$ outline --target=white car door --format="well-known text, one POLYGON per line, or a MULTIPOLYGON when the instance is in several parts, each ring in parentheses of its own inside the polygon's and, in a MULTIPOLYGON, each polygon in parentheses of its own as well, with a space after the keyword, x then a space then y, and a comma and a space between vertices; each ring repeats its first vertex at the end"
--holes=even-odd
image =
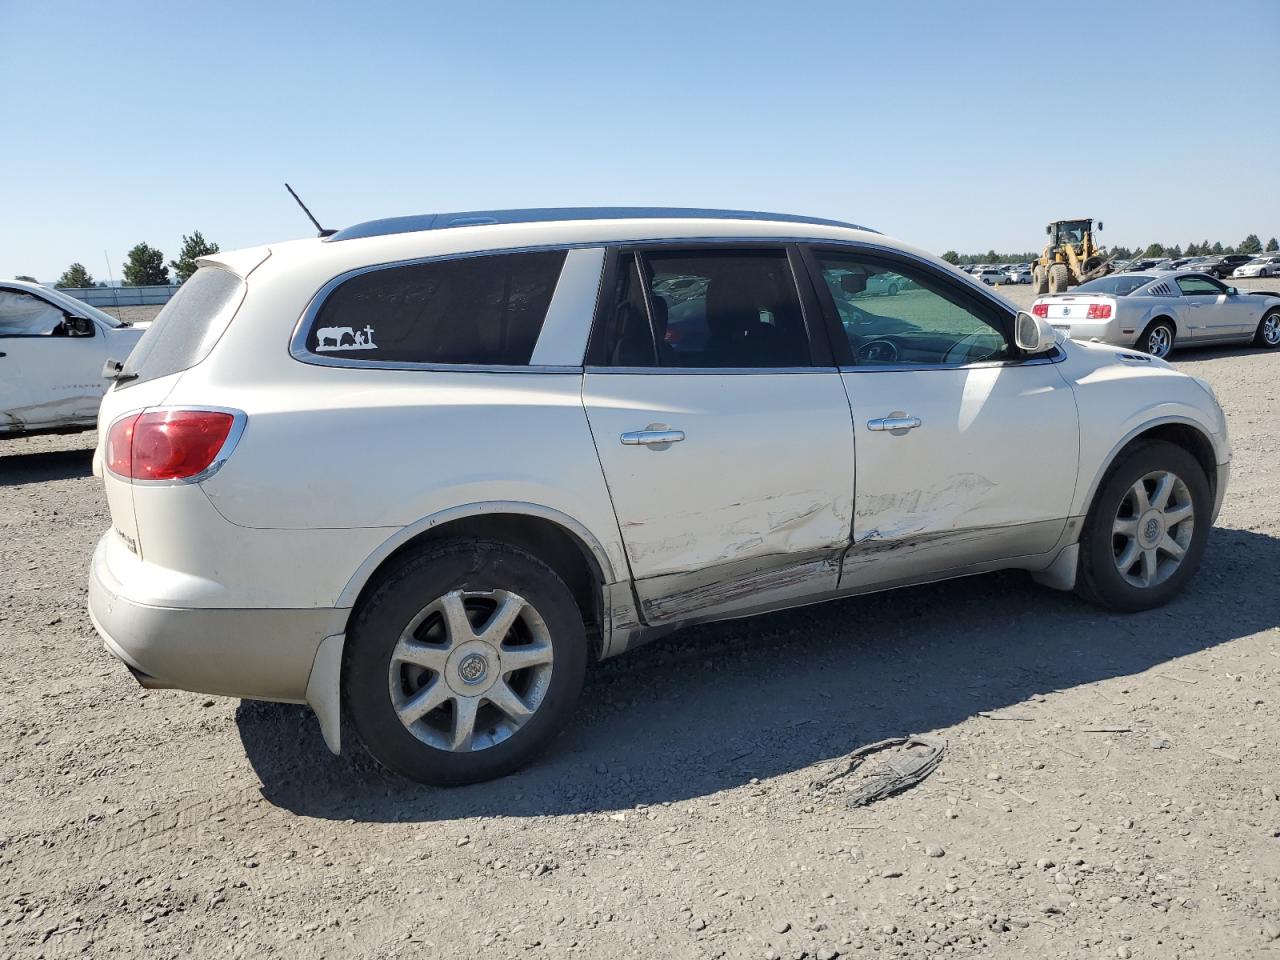
POLYGON ((801 292, 794 269, 795 252, 780 246, 685 245, 621 250, 612 256, 584 377, 583 400, 618 520, 644 620, 656 624, 763 609, 771 605, 834 590, 853 517, 853 442, 848 405, 838 371, 830 361, 810 291, 801 292))
POLYGON ((1057 547, 1066 526, 1078 470, 1078 418, 1072 390, 1050 359, 1020 359, 1009 338, 1013 312, 938 269, 884 252, 836 247, 812 249, 810 263, 828 315, 854 421, 857 473, 853 543, 843 562, 841 590, 925 579, 1022 556, 1045 554, 1057 547), (907 292, 889 303, 854 301, 863 276, 893 272, 914 281, 907 292))
POLYGON ((80 321, 87 334, 75 335, 63 309, 32 293, 11 288, 0 288, 0 430, 21 430, 91 424, 108 382, 101 377, 105 356, 103 333, 92 320, 80 321))

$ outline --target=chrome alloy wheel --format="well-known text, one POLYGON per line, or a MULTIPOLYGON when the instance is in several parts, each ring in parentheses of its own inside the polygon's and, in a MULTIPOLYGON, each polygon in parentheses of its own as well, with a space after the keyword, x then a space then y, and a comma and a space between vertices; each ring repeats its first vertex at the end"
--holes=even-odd
POLYGON ((1148 333, 1147 346, 1147 352, 1154 357, 1162 359, 1168 356, 1171 349, 1171 339, 1168 328, 1163 326, 1157 326, 1148 333))
POLYGON ((1273 346, 1280 344, 1280 313, 1273 313, 1265 318, 1262 328, 1262 338, 1268 345, 1273 346))
POLYGON ((428 604, 405 626, 391 655, 389 669, 390 694, 395 711, 406 730, 431 747, 456 753, 482 750, 506 740, 534 715, 547 693, 553 667, 553 648, 548 628, 534 607, 525 599, 507 590, 473 591, 454 590, 428 604))
POLYGON ((1151 587, 1166 581, 1178 568, 1190 545, 1194 532, 1194 509, 1190 492, 1184 481, 1170 471, 1156 471, 1147 474, 1134 483, 1121 500, 1113 525, 1113 558, 1119 573, 1131 585, 1142 588, 1151 587))

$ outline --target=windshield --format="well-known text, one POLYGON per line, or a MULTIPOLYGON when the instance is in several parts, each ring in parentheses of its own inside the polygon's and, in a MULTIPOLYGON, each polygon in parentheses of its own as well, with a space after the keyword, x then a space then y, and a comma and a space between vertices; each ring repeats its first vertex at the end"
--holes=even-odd
POLYGON ((1125 296, 1150 282, 1152 278, 1147 276, 1136 275, 1113 275, 1092 280, 1080 285, 1076 288, 1078 292, 1102 293, 1118 296, 1125 296))

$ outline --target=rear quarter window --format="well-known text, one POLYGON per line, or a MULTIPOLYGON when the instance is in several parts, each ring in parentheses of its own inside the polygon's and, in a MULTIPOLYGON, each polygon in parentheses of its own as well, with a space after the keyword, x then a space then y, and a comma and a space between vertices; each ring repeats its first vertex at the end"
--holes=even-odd
POLYGON ((124 365, 123 372, 126 376, 118 386, 125 389, 132 383, 144 382, 187 370, 205 359, 229 324, 244 297, 245 283, 238 275, 219 267, 202 267, 185 282, 160 312, 137 344, 124 365))
POLYGON ((306 326, 302 346, 307 359, 396 365, 419 364, 515 366, 529 364, 566 257, 564 250, 475 256, 378 268, 348 278, 332 289, 306 326))

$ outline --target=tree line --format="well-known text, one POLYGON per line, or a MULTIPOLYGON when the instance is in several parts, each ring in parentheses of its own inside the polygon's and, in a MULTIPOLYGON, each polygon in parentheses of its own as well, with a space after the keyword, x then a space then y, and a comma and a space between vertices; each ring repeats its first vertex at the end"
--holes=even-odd
MULTIPOLYGON (((190 235, 183 235, 179 257, 165 264, 164 253, 144 242, 135 245, 128 253, 122 271, 123 286, 152 286, 184 283, 197 269, 196 260, 200 257, 218 253, 220 249, 219 244, 208 242, 199 230, 190 235), (173 280, 169 278, 173 270, 173 280)), ((55 288, 70 288, 107 287, 106 282, 97 282, 83 264, 75 262, 68 267, 54 284, 55 288)), ((34 277, 19 274, 15 279, 36 282, 34 277)))
MULTIPOLYGON (((1177 244, 1169 246, 1159 243, 1133 247, 1117 246, 1108 248, 1108 254, 1122 261, 1139 257, 1179 258, 1183 257, 1233 254, 1256 255, 1263 253, 1280 252, 1280 240, 1273 236, 1264 246, 1257 234, 1250 234, 1238 245, 1225 245, 1220 242, 1211 243, 1206 240, 1199 243, 1190 243, 1183 247, 1177 244)), ((947 250, 941 258, 952 264, 999 263, 1033 262, 1039 258, 1042 251, 1011 253, 1001 253, 991 250, 984 254, 960 254, 953 250, 947 250)))

